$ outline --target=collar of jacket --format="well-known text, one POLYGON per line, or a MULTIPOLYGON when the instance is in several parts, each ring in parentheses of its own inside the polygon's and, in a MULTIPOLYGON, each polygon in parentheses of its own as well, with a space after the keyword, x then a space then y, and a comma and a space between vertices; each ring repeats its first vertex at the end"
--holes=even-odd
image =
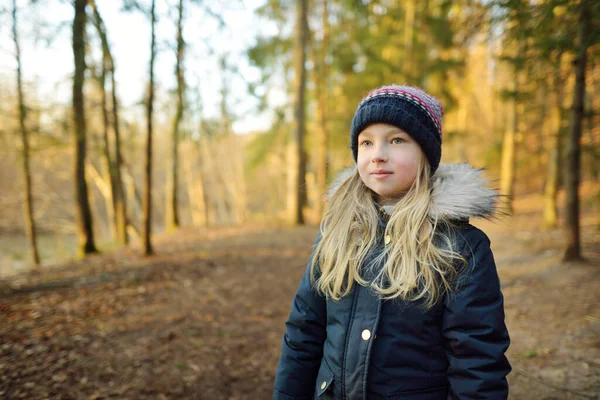
MULTIPOLYGON (((490 182, 483 174, 484 169, 477 169, 465 163, 459 164, 441 164, 432 178, 432 204, 429 215, 433 219, 444 219, 458 221, 462 221, 478 217, 490 219, 495 217, 498 213, 499 194, 490 186, 490 182)), ((335 192, 341 183, 357 170, 355 165, 339 173, 328 191, 328 198, 335 192)), ((388 216, 385 210, 380 209, 380 215, 387 221, 388 216)))

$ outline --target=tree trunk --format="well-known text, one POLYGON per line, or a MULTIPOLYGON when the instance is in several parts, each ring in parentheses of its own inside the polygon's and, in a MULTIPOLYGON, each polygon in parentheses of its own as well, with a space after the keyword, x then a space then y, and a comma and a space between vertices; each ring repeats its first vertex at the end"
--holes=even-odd
POLYGON ((565 184, 566 200, 565 216, 566 220, 566 241, 567 245, 563 261, 575 261, 582 260, 580 237, 579 205, 580 157, 581 153, 580 144, 584 106, 586 69, 589 32, 589 15, 587 15, 587 0, 581 0, 579 7, 579 15, 578 32, 579 42, 577 48, 577 56, 575 60, 575 85, 574 89, 571 122, 566 154, 565 184))
POLYGON ((286 219, 292 225, 296 223, 296 211, 298 207, 298 200, 299 200, 297 187, 298 181, 298 163, 297 159, 298 153, 296 149, 297 144, 295 140, 290 140, 287 144, 285 152, 286 154, 285 160, 286 166, 286 203, 286 219))
POLYGON ((177 99, 176 114, 173 123, 172 141, 171 162, 171 167, 168 172, 167 183, 167 193, 166 216, 165 226, 169 231, 177 229, 180 225, 178 213, 178 163, 179 128, 183 115, 183 103, 185 87, 185 83, 183 69, 183 63, 185 44, 182 31, 183 31, 182 25, 184 12, 183 7, 183 0, 179 0, 177 31, 177 43, 176 66, 175 72, 177 81, 177 99))
POLYGON ((25 124, 26 114, 26 108, 24 98, 22 80, 20 45, 18 37, 18 25, 16 0, 13 0, 13 38, 16 51, 17 73, 17 84, 19 116, 19 126, 22 145, 22 153, 24 184, 24 200, 23 207, 26 230, 26 234, 30 242, 32 261, 37 268, 40 264, 40 259, 37 244, 36 228, 33 209, 33 205, 32 184, 29 158, 30 154, 28 131, 25 124))
MULTIPOLYGON (((416 61, 413 63, 412 74, 409 78, 418 83, 418 86, 428 91, 428 75, 423 71, 427 71, 430 63, 429 56, 429 49, 432 48, 430 35, 415 35, 413 31, 413 56, 416 61)), ((419 2, 420 8, 420 15, 418 15, 418 22, 415 21, 418 30, 428 26, 429 17, 432 12, 430 9, 430 0, 422 0, 419 2)))
POLYGON ((116 219, 117 207, 116 207, 114 167, 110 149, 109 131, 109 118, 107 101, 106 86, 105 88, 106 80, 108 59, 105 48, 103 48, 102 66, 101 68, 100 83, 102 110, 103 134, 105 167, 108 174, 108 179, 110 183, 108 197, 110 198, 111 206, 107 208, 110 230, 113 235, 113 238, 118 238, 116 219))
POLYGON ((413 61, 415 56, 413 49, 416 7, 415 6, 415 0, 407 0, 404 2, 405 6, 404 37, 404 57, 403 68, 404 78, 408 81, 412 81, 414 74, 413 61))
MULTIPOLYGON (((515 158, 515 138, 518 128, 517 103, 517 99, 513 98, 510 105, 509 118, 509 123, 504 135, 503 144, 502 156, 500 189, 502 194, 506 196, 506 212, 512 215, 513 211, 514 181, 515 158)), ((515 68, 514 75, 514 94, 516 97, 516 92, 518 88, 518 72, 515 68)))
POLYGON ((224 155, 219 159, 227 159, 226 154, 228 154, 229 158, 226 164, 219 167, 219 169, 222 173, 222 178, 223 185, 227 190, 228 198, 233 210, 232 214, 234 223, 241 224, 247 221, 248 213, 248 203, 244 171, 244 158, 243 154, 244 150, 243 145, 240 147, 240 139, 233 137, 226 137, 220 144, 219 153, 224 155))
POLYGON ((74 57, 75 68, 73 84, 73 112, 75 136, 75 159, 74 170, 78 232, 79 252, 83 255, 97 252, 94 241, 92 217, 88 195, 88 190, 85 175, 86 141, 86 125, 84 109, 84 96, 83 91, 85 68, 85 48, 86 0, 74 0, 75 12, 73 27, 73 40, 72 44, 74 57))
POLYGON ((323 36, 320 48, 320 52, 314 51, 314 65, 320 66, 314 69, 315 75, 316 90, 318 98, 317 116, 319 127, 318 131, 319 135, 318 144, 319 150, 316 165, 316 180, 317 186, 316 213, 319 220, 322 216, 324 207, 324 196, 327 190, 327 185, 328 143, 328 129, 327 124, 328 114, 327 110, 328 100, 328 71, 327 58, 329 50, 330 29, 328 7, 328 0, 322 0, 322 24, 323 36))
POLYGON ((204 183, 201 169, 196 161, 200 157, 194 156, 199 154, 197 147, 190 143, 186 148, 183 159, 184 165, 184 169, 187 183, 188 201, 193 224, 197 226, 202 226, 204 227, 208 225, 208 218, 206 210, 204 187, 204 183))
MULTIPOLYGON (((120 132, 118 99, 116 93, 115 65, 110 49, 106 32, 106 28, 97 8, 94 0, 88 0, 88 3, 92 8, 94 16, 94 25, 101 40, 103 55, 103 70, 105 69, 110 73, 111 81, 112 113, 112 123, 114 131, 114 138, 115 146, 114 159, 110 157, 108 134, 106 127, 105 136, 111 182, 111 189, 113 200, 113 206, 115 230, 116 236, 120 245, 126 245, 128 241, 127 231, 126 198, 121 174, 122 158, 120 146, 120 132)), ((108 125, 108 112, 105 107, 103 110, 106 125, 108 125)), ((105 94, 105 84, 102 85, 103 103, 106 107, 105 94)))
POLYGON ((145 180, 143 200, 143 255, 149 255, 153 254, 153 250, 151 240, 152 194, 152 140, 153 126, 152 122, 153 114, 154 92, 154 66, 156 54, 155 31, 156 18, 155 13, 155 0, 152 0, 151 7, 151 45, 149 69, 149 81, 147 102, 146 107, 147 129, 147 139, 145 165, 145 180))
POLYGON ((539 103, 541 103, 541 109, 539 112, 536 131, 536 144, 535 151, 536 155, 535 160, 536 164, 534 168, 538 170, 543 166, 544 142, 544 134, 545 128, 544 124, 547 117, 549 105, 547 100, 548 96, 548 89, 546 85, 542 85, 538 90, 537 94, 539 103))
POLYGON ((123 163, 122 165, 123 169, 123 174, 124 188, 127 187, 127 189, 124 193, 124 197, 128 199, 126 204, 132 206, 127 210, 127 214, 131 216, 131 219, 128 219, 128 225, 133 224, 133 220, 136 219, 136 215, 141 221, 142 217, 141 216, 143 208, 143 204, 142 195, 136 184, 136 181, 133 176, 127 164, 123 163))
POLYGON ((122 176, 122 170, 123 160, 121 150, 120 131, 119 106, 116 91, 116 85, 114 61, 111 61, 111 79, 113 126, 115 137, 115 159, 114 164, 115 176, 116 218, 118 237, 121 245, 125 245, 128 243, 127 228, 128 223, 126 198, 122 176))
POLYGON ((557 196, 560 177, 559 173, 561 156, 562 142, 563 101, 564 95, 564 87, 560 75, 561 56, 559 55, 554 74, 555 90, 555 104, 553 108, 552 116, 554 136, 552 146, 550 150, 548 164, 548 173, 544 193, 544 208, 543 215, 545 227, 550 228, 556 227, 558 223, 557 207, 557 196))
MULTIPOLYGON (((555 133, 553 140, 552 147, 549 154, 548 167, 548 173, 544 193, 544 210, 543 214, 544 222, 544 226, 548 228, 553 228, 557 226, 557 197, 559 178, 560 151, 561 147, 560 132, 560 115, 553 117, 555 133)), ((554 110, 555 114, 560 113, 560 110, 554 110)))
POLYGON ((226 73, 228 66, 224 55, 219 58, 220 69, 222 74, 221 93, 220 111, 221 117, 221 121, 220 135, 226 136, 232 133, 232 117, 229 112, 227 100, 229 96, 228 77, 227 79, 226 73))
POLYGON ((223 210, 224 206, 224 199, 221 194, 223 191, 218 189, 220 184, 218 176, 219 172, 214 162, 212 157, 215 152, 213 141, 206 137, 203 141, 202 139, 198 142, 199 148, 199 153, 202 158, 202 171, 208 171, 215 172, 209 176, 213 179, 203 179, 204 183, 204 198, 206 210, 206 215, 207 225, 212 225, 216 224, 220 215, 226 214, 226 211, 223 210))
POLYGON ((307 16, 308 0, 298 0, 297 5, 296 44, 295 52, 296 64, 295 70, 296 74, 295 84, 296 106, 295 114, 296 120, 295 142, 296 160, 295 158, 297 172, 296 179, 295 195, 297 199, 293 213, 293 225, 304 225, 303 209, 306 203, 307 196, 305 179, 306 161, 304 154, 305 116, 305 100, 306 70, 305 66, 306 60, 307 27, 307 16))

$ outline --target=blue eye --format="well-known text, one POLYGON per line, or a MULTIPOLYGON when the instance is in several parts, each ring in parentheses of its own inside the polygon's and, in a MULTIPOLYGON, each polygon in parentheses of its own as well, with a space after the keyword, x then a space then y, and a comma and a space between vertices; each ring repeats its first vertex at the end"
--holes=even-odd
POLYGON ((360 145, 363 146, 370 146, 371 144, 371 142, 367 140, 365 140, 361 142, 360 145))
POLYGON ((397 137, 392 139, 392 144, 400 144, 404 142, 405 140, 403 138, 397 137))

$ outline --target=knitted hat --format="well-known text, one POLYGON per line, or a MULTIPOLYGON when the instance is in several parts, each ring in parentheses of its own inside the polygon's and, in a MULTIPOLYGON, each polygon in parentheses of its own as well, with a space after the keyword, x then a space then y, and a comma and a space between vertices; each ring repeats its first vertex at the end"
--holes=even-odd
POLYGON ((417 141, 429 162, 432 174, 438 168, 441 157, 442 127, 443 107, 440 102, 420 89, 408 86, 390 85, 371 91, 360 103, 354 116, 351 127, 351 146, 354 159, 356 162, 358 153, 358 135, 370 125, 377 123, 385 123, 393 125, 403 130, 417 141))

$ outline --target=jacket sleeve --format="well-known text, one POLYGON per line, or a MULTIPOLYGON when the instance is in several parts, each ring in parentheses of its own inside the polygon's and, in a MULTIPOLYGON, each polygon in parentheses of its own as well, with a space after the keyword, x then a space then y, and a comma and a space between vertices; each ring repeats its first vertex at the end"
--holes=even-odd
POLYGON ((449 398, 454 400, 463 399, 506 399, 508 395, 508 386, 506 376, 512 370, 505 354, 510 341, 504 318, 503 296, 500 289, 500 284, 489 240, 485 234, 477 228, 471 227, 465 234, 465 249, 461 252, 468 263, 458 276, 456 292, 446 297, 442 332, 445 339, 449 366, 447 371, 449 384, 449 398))
MULTIPOLYGON (((323 352, 323 346, 326 336, 326 301, 324 297, 316 292, 310 282, 310 267, 312 259, 312 254, 292 303, 290 314, 286 322, 286 331, 283 338, 281 354, 276 375, 273 400, 311 400, 314 394, 316 379, 323 352)), ((317 243, 321 240, 318 236, 317 243)))

